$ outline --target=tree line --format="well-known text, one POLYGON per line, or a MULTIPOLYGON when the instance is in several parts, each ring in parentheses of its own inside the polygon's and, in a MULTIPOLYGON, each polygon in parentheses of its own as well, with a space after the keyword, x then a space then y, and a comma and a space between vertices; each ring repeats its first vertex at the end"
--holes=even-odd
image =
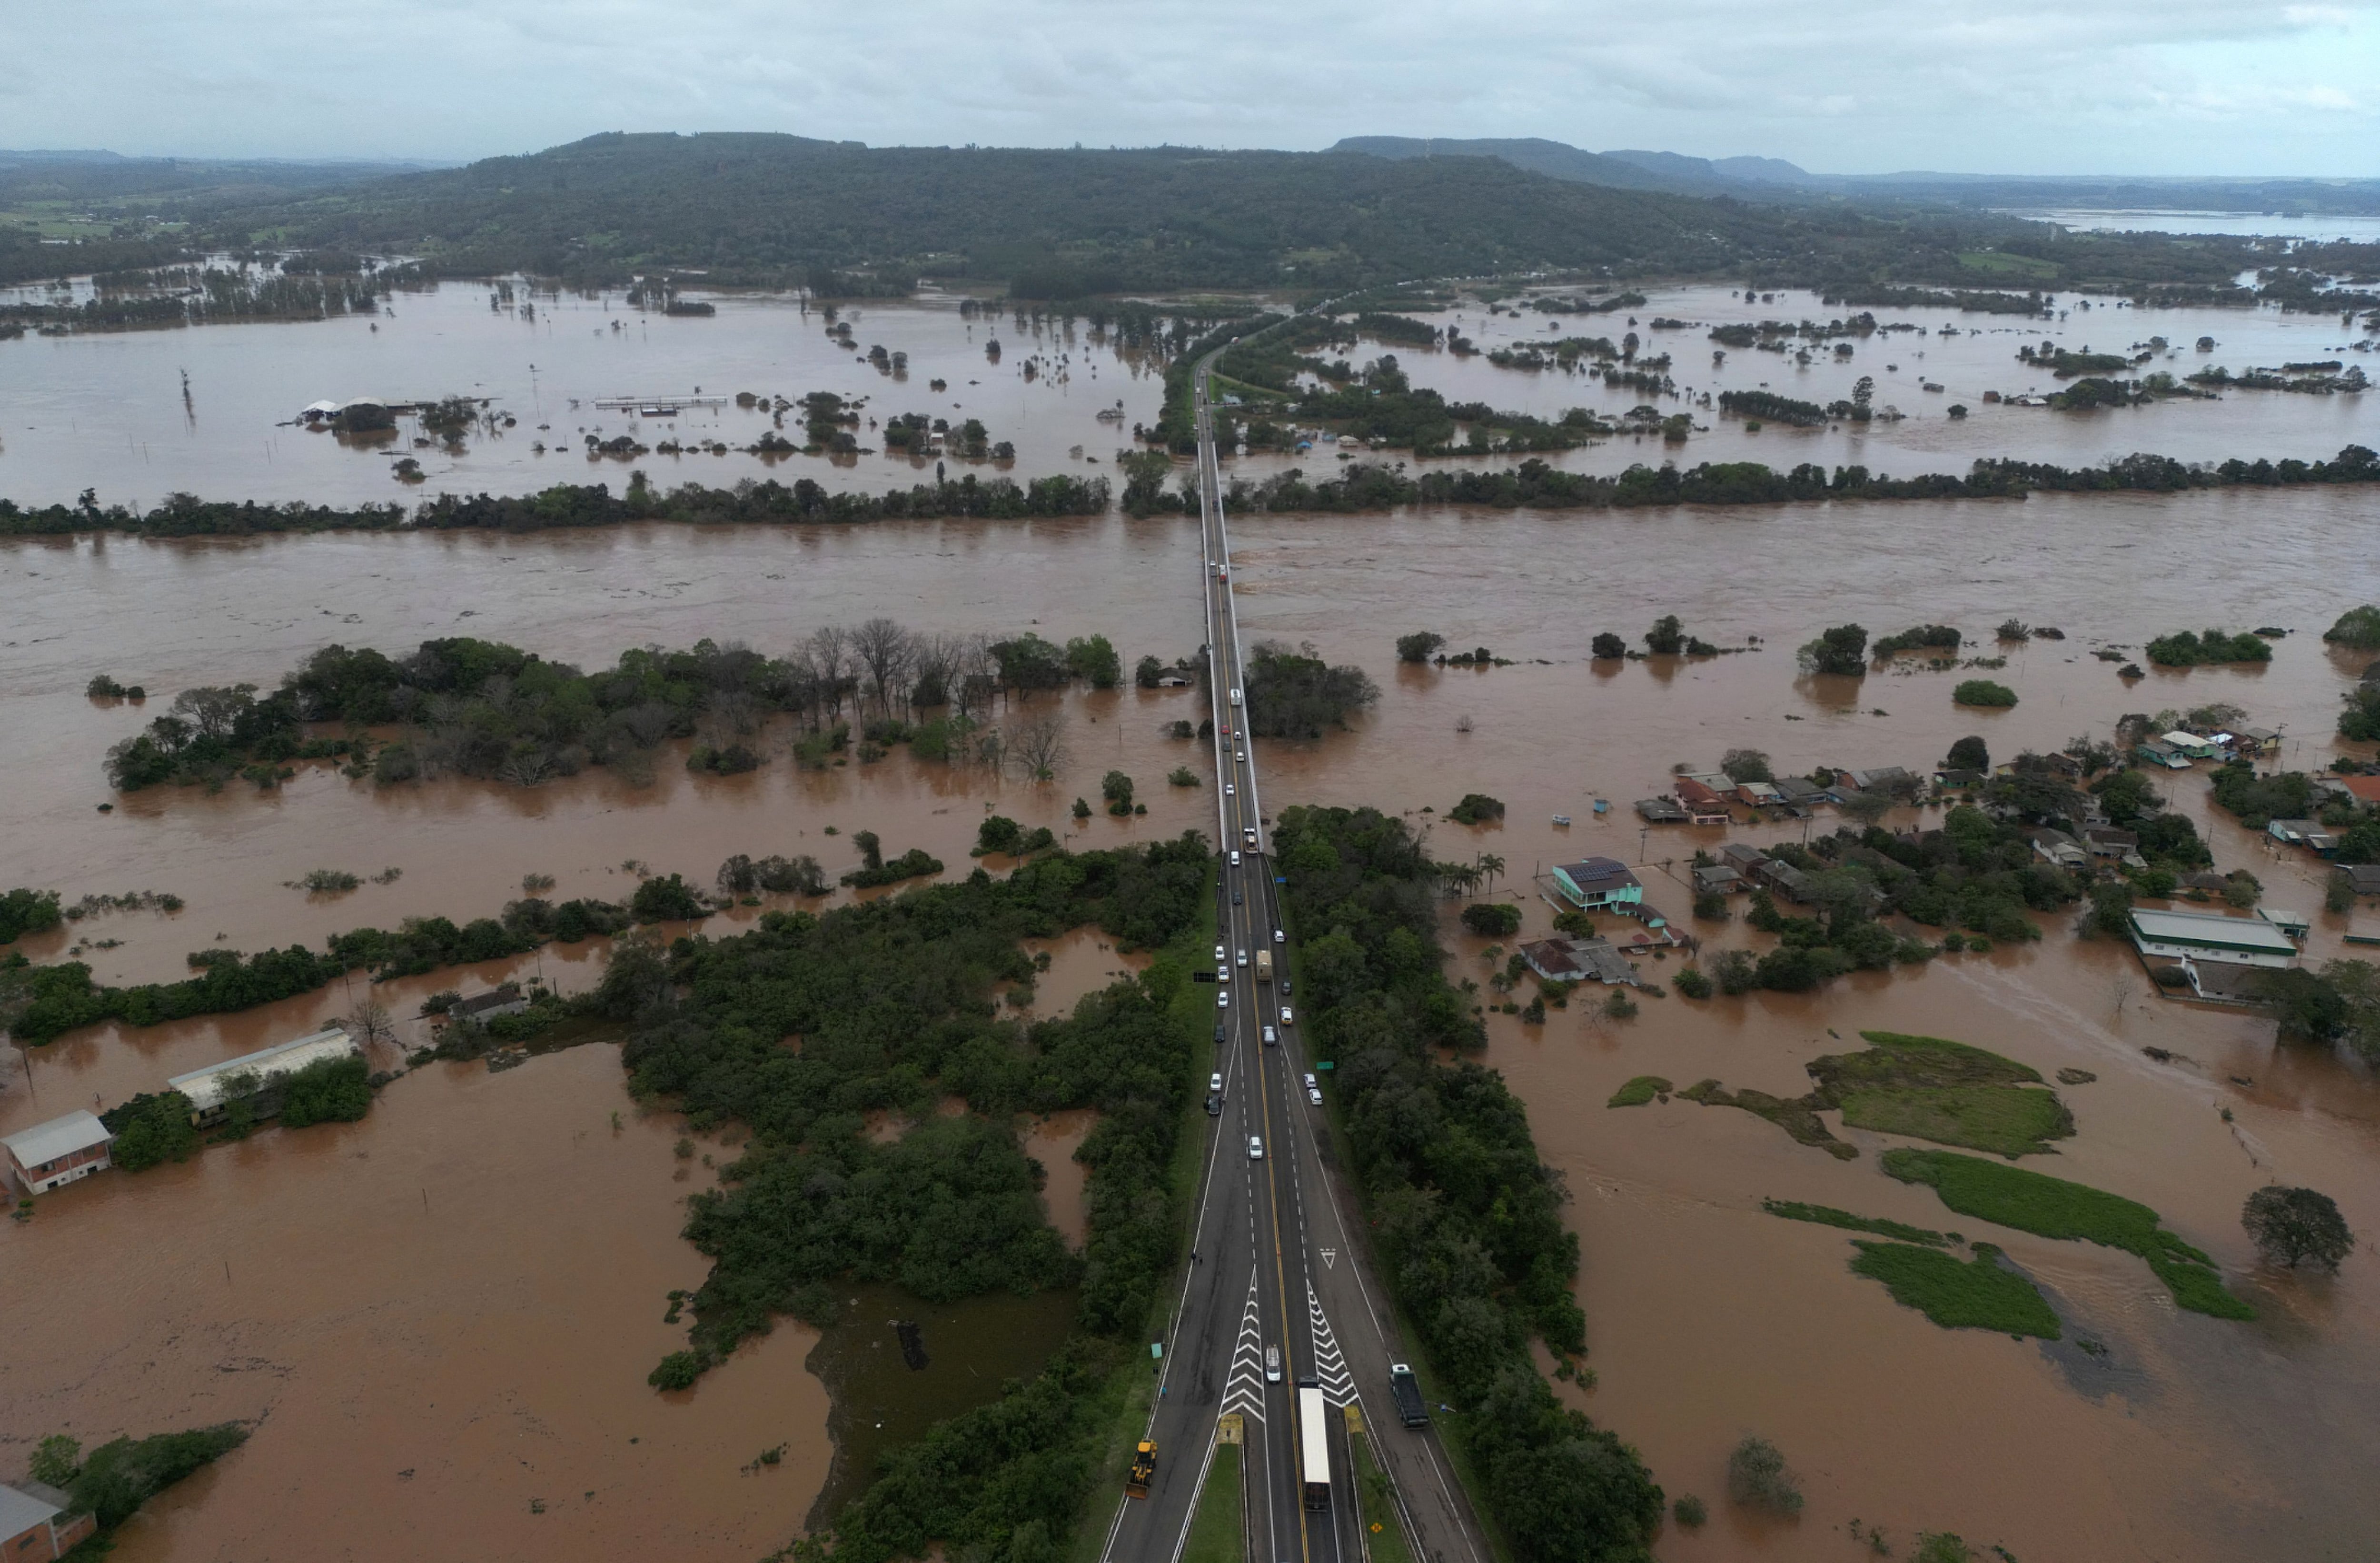
POLYGON ((1298 932, 1308 1036, 1318 1057, 1332 1062, 1359 1184, 1387 1279, 1415 1326, 1441 1388, 1462 1414, 1446 1425, 1480 1473, 1482 1505, 1523 1563, 1641 1558, 1661 1512, 1662 1493, 1633 1449, 1557 1400, 1529 1355, 1532 1338, 1542 1340, 1568 1372, 1585 1349, 1584 1317, 1572 1294, 1580 1250, 1558 1214, 1563 1195, 1558 1175, 1541 1163, 1523 1106, 1498 1074, 1472 1062, 1439 1063, 1440 1049, 1476 1053, 1486 1042, 1473 1002, 1442 973, 1436 910, 1439 873, 1404 822, 1374 810, 1289 808, 1274 829, 1291 918, 1298 932))
POLYGON ((187 689, 142 731, 114 745, 104 763, 110 784, 126 792, 162 783, 221 785, 237 775, 275 787, 293 759, 345 758, 346 775, 390 785, 451 774, 530 786, 601 764, 649 781, 655 750, 667 741, 693 739, 689 766, 725 774, 759 766, 771 719, 791 717, 795 762, 820 768, 850 748, 856 722, 863 763, 905 741, 918 759, 1017 765, 1036 779, 1050 779, 1064 760, 1063 717, 1050 710, 1014 713, 995 727, 989 720, 997 702, 1080 683, 1115 689, 1124 678, 1122 657, 1104 635, 1051 642, 1030 631, 1009 637, 917 632, 880 617, 852 627, 821 626, 780 656, 705 640, 687 651, 637 647, 593 673, 502 643, 461 637, 428 641, 405 656, 334 644, 316 652, 265 695, 249 684, 187 689), (345 738, 308 737, 308 725, 344 724, 345 738), (395 726, 396 737, 375 739, 367 729, 395 726))

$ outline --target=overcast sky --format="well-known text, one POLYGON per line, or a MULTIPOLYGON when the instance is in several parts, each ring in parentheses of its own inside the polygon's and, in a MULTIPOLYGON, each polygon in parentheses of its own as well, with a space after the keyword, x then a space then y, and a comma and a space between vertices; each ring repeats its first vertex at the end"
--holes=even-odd
POLYGON ((2259 0, 1843 0, 1821 6, 1704 0, 1625 5, 1532 0, 1128 3, 1041 0, 809 6, 759 0, 96 0, 42 10, 0 4, 0 148, 89 147, 151 154, 469 158, 529 151, 606 130, 771 129, 880 144, 1194 144, 1317 149, 1348 134, 1547 137, 1586 147, 1778 155, 1821 173, 1929 169, 2012 173, 2380 175, 2380 0, 2308 6, 2259 0))

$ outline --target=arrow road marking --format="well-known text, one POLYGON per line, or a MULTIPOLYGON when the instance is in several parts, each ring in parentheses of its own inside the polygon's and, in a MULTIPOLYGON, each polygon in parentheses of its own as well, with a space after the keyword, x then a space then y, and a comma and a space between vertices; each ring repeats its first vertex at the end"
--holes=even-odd
POLYGON ((1309 1325, 1312 1332, 1316 1379, 1329 1404, 1342 1408, 1355 1403, 1356 1398, 1352 1379, 1330 1323, 1318 1298, 1309 1285, 1308 1291, 1309 1325))
POLYGON ((1257 1276, 1253 1268, 1246 1301, 1220 1411, 1223 1416, 1237 1412, 1261 1423, 1265 1420, 1263 1349, 1257 1276))

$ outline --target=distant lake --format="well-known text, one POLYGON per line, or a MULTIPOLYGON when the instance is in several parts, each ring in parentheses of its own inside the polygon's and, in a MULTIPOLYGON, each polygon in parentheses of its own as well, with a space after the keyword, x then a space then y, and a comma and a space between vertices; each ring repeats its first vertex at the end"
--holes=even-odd
POLYGON ((2010 214, 2084 230, 2213 234, 2322 239, 2346 239, 2360 242, 2380 241, 2380 216, 2307 215, 2181 211, 2106 211, 2084 209, 2004 209, 2010 214))

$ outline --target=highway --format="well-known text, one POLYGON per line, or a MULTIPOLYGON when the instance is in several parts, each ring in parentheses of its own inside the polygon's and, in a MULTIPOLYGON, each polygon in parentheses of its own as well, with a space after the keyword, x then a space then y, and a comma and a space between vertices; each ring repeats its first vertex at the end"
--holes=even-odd
POLYGON ((1243 703, 1244 663, 1207 384, 1212 355, 1196 368, 1195 385, 1218 829, 1225 861, 1219 886, 1215 1072, 1223 1084, 1201 1173, 1189 1265, 1160 1365, 1160 1392, 1146 1435, 1158 1446, 1158 1469, 1147 1499, 1121 1498, 1109 1524, 1102 1563, 1178 1563, 1224 1418, 1236 1418, 1243 1437, 1244 1514, 1249 1563, 1359 1563, 1368 1556, 1353 1484, 1347 1411, 1358 1413, 1391 1481, 1396 1523, 1426 1563, 1488 1563, 1476 1520, 1433 1432, 1399 1426, 1388 1390, 1388 1363, 1408 1360, 1365 1250, 1342 1221, 1354 1200, 1333 1163, 1323 1110, 1310 1097, 1283 920, 1243 703), (1318 1421, 1330 1469, 1319 1491, 1305 1458, 1308 1421, 1318 1421), (1323 1415, 1301 1416, 1301 1386, 1318 1390, 1323 1415), (1257 952, 1271 952, 1275 981, 1257 981, 1257 952), (1267 1350, 1278 1352, 1278 1378, 1268 1370, 1267 1350))

